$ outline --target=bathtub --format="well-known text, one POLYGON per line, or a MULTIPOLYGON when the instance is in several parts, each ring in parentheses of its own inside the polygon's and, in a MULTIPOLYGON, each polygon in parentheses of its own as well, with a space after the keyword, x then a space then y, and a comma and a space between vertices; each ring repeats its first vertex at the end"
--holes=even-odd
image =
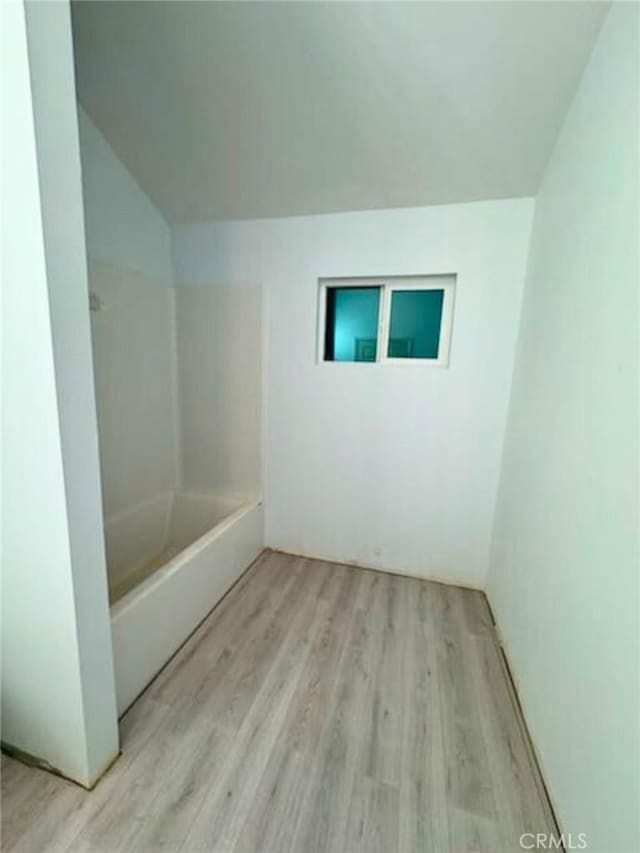
POLYGON ((113 654, 118 713, 123 713, 263 549, 264 537, 263 507, 261 501, 248 503, 220 496, 184 491, 176 491, 163 494, 105 521, 105 536, 110 592, 113 654))

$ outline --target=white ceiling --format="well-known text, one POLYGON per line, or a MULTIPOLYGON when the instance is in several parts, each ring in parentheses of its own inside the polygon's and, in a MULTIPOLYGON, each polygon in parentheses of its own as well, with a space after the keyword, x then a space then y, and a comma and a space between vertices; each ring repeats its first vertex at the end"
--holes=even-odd
POLYGON ((72 6, 79 100, 128 168, 170 222, 248 218, 443 203, 534 194, 608 5, 590 2, 464 3, 80 2, 72 6))

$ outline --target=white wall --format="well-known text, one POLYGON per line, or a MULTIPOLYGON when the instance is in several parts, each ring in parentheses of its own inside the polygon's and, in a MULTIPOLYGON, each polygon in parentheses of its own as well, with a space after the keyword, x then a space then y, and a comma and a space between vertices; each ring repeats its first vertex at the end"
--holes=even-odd
POLYGON ((269 546, 482 587, 486 569, 533 204, 529 199, 462 205, 178 227, 173 230, 174 272, 178 288, 191 285, 218 287, 263 284, 268 305, 266 397, 268 409, 266 444, 266 538, 269 546), (448 273, 458 274, 450 367, 446 369, 410 366, 358 364, 316 365, 316 321, 318 277, 448 273))
POLYGON ((640 232, 638 154, 638 6, 614 3, 594 51, 552 157, 538 197, 501 482, 488 591, 518 684, 525 713, 563 830, 587 833, 588 849, 594 853, 631 853, 640 849, 639 553, 638 540, 638 236, 640 232))
POLYGON ((143 275, 152 280, 170 286, 172 279, 170 230, 163 217, 115 154, 104 137, 80 105, 78 111, 82 164, 82 174, 88 254, 91 258, 110 263, 143 275))
POLYGON ((102 528, 88 315, 84 236, 69 8, 67 4, 29 4, 27 20, 22 2, 3 7, 3 383, 2 738, 5 743, 39 758, 86 786, 94 781, 117 754, 118 741, 102 528))

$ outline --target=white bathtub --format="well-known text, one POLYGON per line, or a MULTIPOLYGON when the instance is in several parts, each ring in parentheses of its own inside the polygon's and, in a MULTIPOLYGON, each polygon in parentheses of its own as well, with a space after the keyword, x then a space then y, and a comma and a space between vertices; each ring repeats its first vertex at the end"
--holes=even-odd
POLYGON ((111 608, 112 636, 118 712, 122 714, 262 550, 264 541, 263 507, 261 501, 246 504, 217 496, 177 491, 163 495, 107 520, 105 527, 110 588, 117 599, 111 608))

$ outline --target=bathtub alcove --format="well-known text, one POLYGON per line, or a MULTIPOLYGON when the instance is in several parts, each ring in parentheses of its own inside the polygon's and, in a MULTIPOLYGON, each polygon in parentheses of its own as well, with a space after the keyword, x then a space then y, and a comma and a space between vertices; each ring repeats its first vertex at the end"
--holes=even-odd
MULTIPOLYGON (((101 471, 105 543, 118 713, 124 712, 264 548, 261 461, 262 409, 262 294, 260 286, 227 287, 222 281, 174 287, 169 250, 164 260, 133 264, 121 254, 107 260, 89 255, 90 310, 101 471)), ((106 169, 112 155, 96 137, 89 119, 81 113, 80 122, 86 207, 95 211, 105 200, 87 194, 93 172, 106 169)), ((155 219, 147 224, 169 246, 169 228, 155 219)))

